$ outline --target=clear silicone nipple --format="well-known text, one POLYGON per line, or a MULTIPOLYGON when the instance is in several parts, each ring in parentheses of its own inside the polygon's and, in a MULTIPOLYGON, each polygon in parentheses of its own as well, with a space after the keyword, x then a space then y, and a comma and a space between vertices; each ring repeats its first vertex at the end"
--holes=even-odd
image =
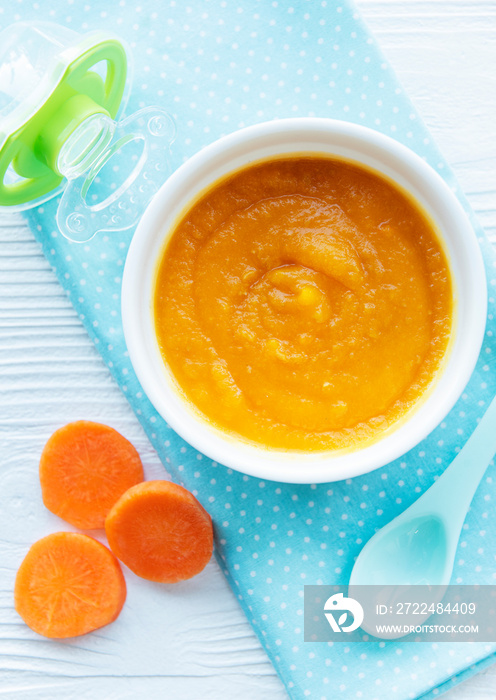
POLYGON ((60 230, 68 239, 79 242, 89 241, 97 232, 124 230, 135 225, 149 202, 170 172, 170 148, 175 136, 175 123, 168 113, 157 108, 152 107, 142 109, 119 123, 102 114, 91 116, 76 129, 60 151, 56 169, 69 180, 57 211, 57 223, 60 230))

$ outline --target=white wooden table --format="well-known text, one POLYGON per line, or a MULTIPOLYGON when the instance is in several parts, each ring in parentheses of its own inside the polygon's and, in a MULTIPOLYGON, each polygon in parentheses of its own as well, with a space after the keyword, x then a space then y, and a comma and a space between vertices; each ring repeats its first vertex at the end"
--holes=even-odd
MULTIPOLYGON (((163 477, 163 469, 130 409, 110 377, 27 227, 18 216, 0 217, 0 225, 0 449, 0 545, 6 553, 27 545, 3 541, 2 534, 13 518, 23 518, 25 536, 33 541, 42 535, 33 504, 40 498, 36 475, 39 456, 45 440, 56 426, 84 417, 111 423, 134 443, 143 457, 147 478, 163 477)), ((108 659, 108 674, 92 676, 90 660, 66 656, 63 663, 53 661, 58 654, 43 646, 40 657, 27 663, 12 653, 12 643, 3 621, 12 624, 12 580, 0 559, 0 697, 105 700, 109 698, 195 700, 266 700, 284 700, 286 693, 216 564, 212 561, 200 577, 179 586, 161 600, 160 610, 146 608, 147 582, 129 582, 130 615, 144 615, 142 635, 154 633, 156 654, 153 658, 141 658, 139 637, 131 641, 135 650, 131 662, 122 654, 116 638, 113 657, 108 659)), ((496 242, 496 0, 357 0, 358 6, 455 173, 488 235, 496 242)), ((496 666, 462 684, 445 695, 448 700, 482 700, 496 697, 496 666)), ((47 532, 60 528, 60 521, 47 515, 43 525, 47 532)))

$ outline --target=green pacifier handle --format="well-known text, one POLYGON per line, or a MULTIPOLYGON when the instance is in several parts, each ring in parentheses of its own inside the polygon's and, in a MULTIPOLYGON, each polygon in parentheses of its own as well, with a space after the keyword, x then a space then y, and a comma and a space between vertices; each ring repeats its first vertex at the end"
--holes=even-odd
POLYGON ((124 93, 127 73, 127 58, 123 45, 115 39, 107 39, 84 51, 67 66, 61 78, 50 96, 29 119, 8 136, 0 153, 0 206, 20 205, 36 199, 55 189, 64 179, 57 166, 58 155, 65 142, 84 120, 96 114, 101 114, 115 118, 124 93), (13 184, 4 184, 5 175, 10 166, 24 179, 13 184), (107 65, 105 80, 91 68, 104 60, 107 65))

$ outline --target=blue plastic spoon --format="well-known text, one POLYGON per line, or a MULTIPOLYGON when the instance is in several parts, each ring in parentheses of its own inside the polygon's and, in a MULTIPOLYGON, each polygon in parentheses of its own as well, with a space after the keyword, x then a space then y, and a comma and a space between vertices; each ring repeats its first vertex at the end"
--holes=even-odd
POLYGON ((496 450, 496 402, 495 398, 466 444, 450 465, 431 487, 413 504, 374 535, 363 548, 356 561, 350 577, 350 586, 363 585, 448 585, 451 577, 458 542, 465 517, 476 490, 496 450))

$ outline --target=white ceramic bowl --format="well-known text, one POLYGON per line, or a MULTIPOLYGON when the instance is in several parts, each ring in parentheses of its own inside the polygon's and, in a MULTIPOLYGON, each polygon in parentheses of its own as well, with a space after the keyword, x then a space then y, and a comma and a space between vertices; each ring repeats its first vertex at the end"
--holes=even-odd
POLYGON ((123 278, 122 309, 125 337, 133 366, 144 390, 158 412, 180 436, 211 459, 235 469, 261 478, 296 483, 311 483, 335 481, 365 473, 386 464, 402 455, 428 435, 447 414, 461 394, 473 370, 480 351, 486 320, 486 286, 483 262, 475 234, 459 202, 443 179, 417 155, 397 142, 377 132, 354 124, 326 119, 305 118, 273 121, 246 128, 221 139, 200 151, 179 168, 160 189, 142 217, 129 249, 123 278), (413 196, 438 227, 451 270, 455 296, 453 336, 448 357, 436 380, 416 409, 394 429, 371 445, 345 453, 296 453, 258 447, 230 436, 209 424, 178 392, 175 381, 165 366, 158 348, 152 316, 153 281, 159 256, 177 221, 194 198, 222 176, 245 165, 271 157, 289 153, 328 154, 362 164, 388 177, 413 196))

